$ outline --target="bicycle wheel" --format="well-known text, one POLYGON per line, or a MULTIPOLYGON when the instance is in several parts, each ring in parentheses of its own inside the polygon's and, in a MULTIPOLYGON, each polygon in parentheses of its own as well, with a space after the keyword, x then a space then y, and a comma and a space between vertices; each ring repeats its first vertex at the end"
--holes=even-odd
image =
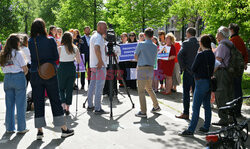
POLYGON ((234 147, 234 149, 246 149, 244 142, 240 139, 239 141, 235 142, 234 147))

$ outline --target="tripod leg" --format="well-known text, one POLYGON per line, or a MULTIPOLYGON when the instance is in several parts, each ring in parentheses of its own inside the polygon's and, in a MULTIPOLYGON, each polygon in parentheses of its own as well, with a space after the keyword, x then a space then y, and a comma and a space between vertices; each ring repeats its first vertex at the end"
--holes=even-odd
POLYGON ((83 108, 85 108, 86 103, 88 100, 88 98, 86 98, 85 102, 83 104, 83 108))
MULTIPOLYGON (((121 77, 122 79, 122 81, 124 85, 126 92, 129 98, 132 105, 132 109, 133 108, 135 107, 131 97, 128 89, 126 85, 126 83, 123 77, 121 77)), ((118 71, 120 70, 120 68, 116 59, 115 55, 113 55, 114 60, 118 71)))
POLYGON ((79 63, 78 65, 77 68, 78 66, 77 71, 77 89, 76 102, 76 113, 78 110, 78 94, 79 92, 78 85, 79 71, 79 63))

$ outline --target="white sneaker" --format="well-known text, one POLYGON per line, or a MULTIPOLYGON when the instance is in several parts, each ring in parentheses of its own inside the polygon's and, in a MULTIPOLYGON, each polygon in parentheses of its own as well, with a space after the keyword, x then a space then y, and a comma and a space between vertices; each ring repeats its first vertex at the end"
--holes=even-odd
POLYGON ((19 133, 17 134, 24 134, 28 132, 29 130, 30 129, 26 129, 22 131, 17 132, 19 133))

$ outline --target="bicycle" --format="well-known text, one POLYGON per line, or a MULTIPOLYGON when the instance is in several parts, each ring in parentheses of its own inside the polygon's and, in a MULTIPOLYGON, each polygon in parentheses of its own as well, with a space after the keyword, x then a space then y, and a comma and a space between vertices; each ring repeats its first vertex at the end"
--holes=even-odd
POLYGON ((247 141, 248 137, 248 120, 244 120, 243 122, 239 123, 237 121, 235 114, 235 108, 239 101, 243 99, 250 98, 250 96, 245 96, 247 97, 240 97, 230 102, 228 102, 227 101, 226 106, 219 108, 219 110, 227 110, 229 114, 229 115, 233 117, 233 123, 221 128, 220 130, 213 132, 206 133, 207 149, 245 149, 245 142, 247 141))

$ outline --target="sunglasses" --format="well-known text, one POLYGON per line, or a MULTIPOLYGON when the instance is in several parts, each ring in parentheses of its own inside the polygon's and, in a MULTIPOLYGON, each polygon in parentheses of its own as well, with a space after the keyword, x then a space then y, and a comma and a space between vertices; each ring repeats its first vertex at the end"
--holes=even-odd
POLYGON ((135 35, 128 35, 131 37, 135 37, 135 35))

